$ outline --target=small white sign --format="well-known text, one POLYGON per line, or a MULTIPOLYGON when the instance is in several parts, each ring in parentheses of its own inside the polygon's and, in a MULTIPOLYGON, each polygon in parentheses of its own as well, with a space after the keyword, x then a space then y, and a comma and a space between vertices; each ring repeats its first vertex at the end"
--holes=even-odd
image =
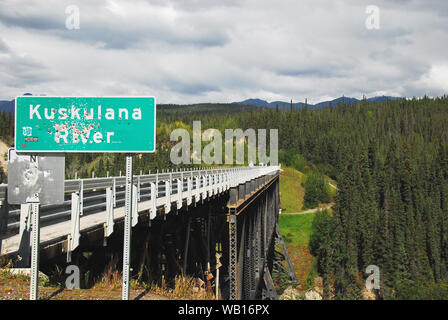
POLYGON ((23 204, 37 201, 43 204, 61 204, 64 200, 64 184, 65 156, 62 154, 31 154, 17 153, 14 148, 9 148, 8 153, 8 204, 23 204))

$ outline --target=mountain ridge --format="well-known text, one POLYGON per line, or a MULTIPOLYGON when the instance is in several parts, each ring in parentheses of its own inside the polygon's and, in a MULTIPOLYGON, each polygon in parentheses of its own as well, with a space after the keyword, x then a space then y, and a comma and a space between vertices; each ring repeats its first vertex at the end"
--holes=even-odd
POLYGON ((5 111, 8 113, 14 113, 15 105, 14 100, 0 100, 0 112, 5 111))
MULTIPOLYGON (((232 104, 240 104, 258 106, 269 107, 274 108, 278 105, 279 108, 282 108, 284 104, 285 106, 290 108, 291 102, 279 101, 267 102, 266 100, 250 98, 239 102, 232 102, 232 104)), ((307 107, 312 108, 322 108, 326 107, 330 105, 330 102, 334 106, 343 101, 347 104, 351 105, 351 104, 360 102, 363 100, 351 97, 345 97, 343 96, 338 98, 331 100, 320 102, 315 104, 311 104, 307 103, 307 107)), ((402 97, 384 96, 374 96, 376 97, 367 98, 366 101, 378 103, 384 100, 397 100, 402 99, 402 97)), ((292 103, 294 108, 299 108, 303 107, 306 103, 300 102, 296 103, 292 103)))
MULTIPOLYGON (((268 101, 257 98, 251 98, 238 102, 232 102, 228 104, 235 104, 266 107, 274 108, 278 105, 281 109, 284 105, 289 109, 291 102, 279 101, 268 102, 268 101)), ((334 106, 343 101, 349 105, 363 101, 357 98, 347 97, 343 96, 332 100, 320 102, 316 104, 307 104, 307 108, 316 108, 320 109, 326 107, 330 105, 330 102, 334 106)), ((14 99, 12 100, 0 100, 0 112, 5 111, 9 113, 14 113, 15 109, 14 99)), ((401 97, 385 96, 377 96, 366 99, 366 101, 371 102, 381 102, 384 100, 395 100, 402 99, 401 97)), ((302 108, 306 104, 302 102, 298 102, 293 104, 293 108, 302 108)), ((164 105, 169 105, 167 104, 161 104, 164 105)))

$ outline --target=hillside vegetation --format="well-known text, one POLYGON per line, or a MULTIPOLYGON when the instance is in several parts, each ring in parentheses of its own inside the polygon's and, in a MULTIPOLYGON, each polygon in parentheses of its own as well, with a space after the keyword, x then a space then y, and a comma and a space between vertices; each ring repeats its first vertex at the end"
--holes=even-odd
POLYGON ((354 105, 338 104, 319 110, 310 110, 306 108, 285 110, 261 108, 256 112, 245 112, 226 116, 207 114, 181 116, 182 122, 188 124, 195 120, 203 120, 203 129, 210 127, 222 130, 228 128, 252 128, 279 129, 279 151, 301 155, 310 165, 339 183, 333 214, 329 215, 316 230, 323 233, 318 263, 323 280, 325 297, 352 299, 361 299, 366 277, 365 270, 368 265, 377 265, 381 272, 381 289, 374 291, 378 298, 390 298, 403 297, 408 288, 430 286, 447 281, 448 273, 448 97, 431 99, 426 98, 420 99, 388 101, 379 104, 366 101, 354 105))
POLYGON ((311 287, 314 279, 317 275, 316 270, 316 258, 311 253, 309 249, 309 243, 312 232, 312 224, 316 213, 312 212, 307 214, 296 215, 280 214, 278 223, 290 258, 299 284, 298 288, 303 292, 311 287))
POLYGON ((0 138, 0 184, 2 183, 6 183, 7 181, 7 157, 8 147, 0 138))
POLYGON ((14 137, 14 118, 13 114, 5 111, 1 111, 0 114, 0 183, 7 183, 7 154, 8 148, 12 145, 14 137))
POLYGON ((282 213, 291 212, 297 212, 302 210, 305 191, 303 184, 304 174, 292 168, 283 168, 280 177, 280 183, 281 205, 282 213))
MULTIPOLYGON (((377 298, 390 299, 401 297, 416 297, 417 292, 431 292, 443 287, 448 280, 448 97, 388 101, 373 104, 368 101, 348 105, 344 102, 321 109, 296 108, 280 109, 263 108, 232 110, 220 107, 219 112, 212 112, 216 105, 201 106, 201 112, 184 112, 181 106, 165 110, 157 110, 157 153, 136 157, 135 171, 172 167, 169 156, 171 146, 175 143, 169 141, 169 133, 180 125, 190 131, 194 120, 201 120, 202 129, 215 128, 222 132, 228 128, 278 129, 279 153, 280 161, 285 161, 284 154, 297 155, 298 167, 304 163, 313 170, 338 182, 333 213, 316 222, 316 238, 321 239, 316 249, 319 254, 317 263, 324 286, 324 296, 342 299, 361 299, 366 277, 365 270, 368 265, 377 265, 381 272, 380 289, 375 291, 377 298)), ((108 165, 113 175, 124 169, 124 154, 112 154, 110 160, 101 154, 71 154, 66 157, 67 176, 71 176, 76 170, 80 176, 87 176, 90 170, 104 170, 108 165), (102 156, 104 161, 94 160, 102 156)), ((9 136, 13 136, 13 128, 8 124, 9 136)), ((2 121, 0 128, 5 128, 2 121)))
MULTIPOLYGON (((312 236, 312 226, 316 212, 302 211, 308 207, 304 205, 306 196, 310 191, 314 192, 313 186, 306 189, 309 177, 318 175, 308 167, 307 170, 308 174, 303 173, 294 168, 287 167, 282 169, 280 177, 281 209, 282 209, 278 223, 290 258, 299 283, 298 288, 302 293, 313 286, 313 280, 317 276, 316 267, 316 259, 309 250, 309 243, 312 236)), ((328 192, 323 200, 328 202, 334 197, 334 192, 328 192)), ((319 204, 321 199, 316 199, 315 208, 319 204)), ((301 168, 303 170, 306 165, 305 162, 301 168)), ((325 177, 325 182, 329 179, 325 177)))

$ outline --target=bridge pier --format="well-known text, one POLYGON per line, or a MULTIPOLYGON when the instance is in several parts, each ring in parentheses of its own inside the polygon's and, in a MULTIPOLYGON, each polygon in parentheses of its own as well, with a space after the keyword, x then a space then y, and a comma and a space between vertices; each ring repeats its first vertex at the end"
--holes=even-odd
POLYGON ((228 207, 229 249, 229 300, 251 299, 276 299, 277 297, 271 274, 273 265, 272 260, 274 252, 276 233, 275 227, 277 223, 279 208, 279 178, 278 173, 269 177, 264 176, 253 179, 230 189, 228 207))

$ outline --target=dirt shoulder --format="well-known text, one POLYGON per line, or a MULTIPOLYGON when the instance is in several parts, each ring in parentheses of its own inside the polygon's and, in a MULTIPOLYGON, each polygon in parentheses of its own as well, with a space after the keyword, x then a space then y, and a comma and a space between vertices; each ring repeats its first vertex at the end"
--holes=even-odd
MULTIPOLYGON (((96 287, 89 289, 77 289, 73 290, 52 286, 43 286, 39 285, 39 300, 121 300, 121 287, 96 287)), ((30 285, 29 278, 12 276, 2 273, 0 276, 0 300, 29 300, 29 295, 30 285)), ((152 292, 148 289, 142 288, 130 289, 130 300, 168 300, 169 298, 152 292)))
POLYGON ((7 166, 8 168, 7 160, 7 156, 8 148, 9 148, 1 139, 0 141, 0 165, 3 169, 6 174, 7 172, 7 166))

